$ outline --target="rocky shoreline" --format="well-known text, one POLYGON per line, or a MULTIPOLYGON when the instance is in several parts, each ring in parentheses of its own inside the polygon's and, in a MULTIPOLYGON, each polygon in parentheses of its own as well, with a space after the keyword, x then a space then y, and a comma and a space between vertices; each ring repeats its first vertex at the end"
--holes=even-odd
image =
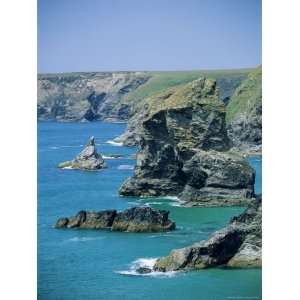
POLYGON ((97 212, 91 211, 80 211, 75 216, 67 218, 65 217, 59 218, 54 227, 59 229, 63 228, 98 229, 108 229, 112 231, 135 232, 158 232, 175 230, 176 226, 175 222, 168 219, 169 212, 164 210, 158 210, 147 207, 134 207, 118 213, 116 210, 106 210, 97 212))

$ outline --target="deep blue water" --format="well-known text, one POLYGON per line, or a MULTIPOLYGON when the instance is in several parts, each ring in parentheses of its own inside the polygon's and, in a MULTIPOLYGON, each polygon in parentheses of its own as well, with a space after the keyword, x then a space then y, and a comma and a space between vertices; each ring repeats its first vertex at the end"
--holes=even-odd
MULTIPOLYGON (((154 198, 150 199, 120 198, 117 192, 122 182, 133 173, 134 160, 130 157, 137 149, 117 146, 106 143, 124 131, 126 124, 92 123, 39 123, 38 128, 38 299, 104 299, 108 300, 127 299, 160 300, 165 299, 181 300, 185 299, 216 300, 232 297, 261 297, 261 269, 239 269, 235 270, 215 269, 203 270, 195 272, 183 272, 151 276, 130 276, 134 264, 151 263, 151 259, 168 254, 172 248, 180 248, 205 238, 214 231, 224 226, 232 216, 240 213, 243 208, 182 208, 172 199, 154 198), (170 210, 170 218, 176 221, 178 230, 169 233, 143 234, 80 230, 55 230, 53 225, 58 217, 74 215, 80 210, 99 210, 112 208, 120 210, 137 205, 149 205, 153 207, 170 210), (122 154, 125 158, 108 160, 108 168, 97 172, 86 172, 75 170, 61 170, 56 167, 59 162, 71 159, 81 150, 90 135, 95 135, 98 151, 107 156, 112 153, 122 154)), ((261 159, 251 157, 250 162, 256 168, 257 176, 256 191, 261 192, 261 159)))

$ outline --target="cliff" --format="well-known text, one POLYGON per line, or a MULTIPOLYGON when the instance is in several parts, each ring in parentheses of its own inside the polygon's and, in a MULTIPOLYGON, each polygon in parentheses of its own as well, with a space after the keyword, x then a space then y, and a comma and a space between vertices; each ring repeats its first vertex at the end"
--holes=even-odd
POLYGON ((216 79, 221 93, 221 99, 227 102, 237 86, 244 80, 249 72, 249 69, 241 70, 199 71, 163 72, 99 72, 48 74, 38 74, 38 120, 49 120, 65 122, 70 121, 97 121, 101 120, 112 121, 126 121, 138 111, 134 107, 136 104, 141 102, 146 98, 172 87, 188 83, 202 76, 209 76, 216 79))
POLYGON ((103 72, 99 73, 79 73, 47 74, 42 74, 38 76, 38 120, 44 120, 67 121, 85 121, 108 120, 127 120, 130 108, 127 104, 122 105, 121 100, 129 93, 144 83, 149 79, 149 75, 141 72, 103 72))
POLYGON ((236 90, 229 102, 227 106, 226 123, 227 121, 228 134, 234 144, 232 145, 242 151, 257 152, 261 150, 262 136, 262 68, 259 67, 249 74, 247 79, 243 81, 239 87, 236 90))
POLYGON ((219 100, 219 91, 214 80, 201 78, 183 86, 174 88, 155 96, 148 102, 147 113, 141 121, 140 134, 140 150, 137 156, 137 163, 134 176, 126 181, 119 190, 120 194, 124 196, 147 196, 178 195, 189 205, 209 206, 222 205, 235 205, 244 203, 253 197, 253 190, 255 174, 253 169, 240 157, 228 152, 231 146, 227 134, 225 120, 225 104, 219 100))

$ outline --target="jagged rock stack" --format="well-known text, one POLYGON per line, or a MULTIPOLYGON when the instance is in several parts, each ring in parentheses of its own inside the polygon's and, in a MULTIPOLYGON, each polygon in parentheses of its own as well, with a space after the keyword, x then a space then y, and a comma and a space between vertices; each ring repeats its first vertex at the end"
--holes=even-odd
POLYGON ((128 179, 121 187, 119 191, 122 196, 156 196, 177 195, 189 205, 212 206, 245 204, 254 197, 254 190, 255 172, 249 164, 239 156, 229 152, 231 145, 227 133, 225 121, 225 107, 223 102, 219 100, 218 91, 215 80, 201 78, 182 87, 174 89, 157 96, 157 99, 152 99, 152 106, 148 109, 147 116, 141 123, 140 134, 140 150, 137 156, 137 163, 134 176, 128 179))
POLYGON ((73 228, 96 229, 110 229, 113 231, 140 232, 156 232, 174 230, 176 226, 174 222, 168 219, 169 212, 164 210, 158 210, 147 207, 134 207, 118 213, 116 210, 107 210, 96 212, 80 211, 76 216, 68 218, 62 218, 58 219, 55 225, 56 228, 73 228))
POLYGON ((83 169, 81 170, 96 170, 101 169, 106 167, 106 164, 104 160, 101 155, 97 153, 95 144, 95 140, 93 136, 89 138, 88 142, 83 150, 76 156, 74 160, 61 163, 57 166, 60 168, 83 169))

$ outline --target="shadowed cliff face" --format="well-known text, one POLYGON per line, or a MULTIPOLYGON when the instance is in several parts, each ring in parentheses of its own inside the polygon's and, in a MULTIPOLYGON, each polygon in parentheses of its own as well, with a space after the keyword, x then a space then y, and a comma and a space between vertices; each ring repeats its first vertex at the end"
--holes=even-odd
POLYGON ((194 202, 198 205, 236 205, 253 196, 254 170, 240 157, 227 153, 230 148, 230 142, 228 138, 225 123, 225 106, 219 99, 215 81, 202 78, 184 86, 158 96, 157 101, 152 101, 153 106, 149 108, 148 116, 142 123, 140 139, 140 150, 137 156, 137 164, 134 176, 126 181, 120 189, 120 194, 126 196, 145 196, 178 195, 187 202, 194 202), (237 174, 244 174, 244 176, 237 176, 237 174), (196 196, 196 191, 201 193, 196 196))
POLYGON ((130 110, 129 106, 121 101, 128 93, 146 82, 150 76, 140 72, 118 72, 114 73, 108 72, 106 73, 82 73, 39 75, 38 80, 38 120, 45 120, 68 121, 84 121, 107 120, 127 120, 130 110))

